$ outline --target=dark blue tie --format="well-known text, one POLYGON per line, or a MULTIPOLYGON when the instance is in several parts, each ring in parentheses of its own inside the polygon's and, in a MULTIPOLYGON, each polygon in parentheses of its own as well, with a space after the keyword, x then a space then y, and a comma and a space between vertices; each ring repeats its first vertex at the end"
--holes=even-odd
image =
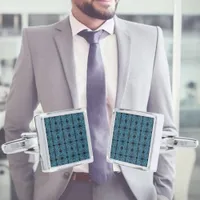
POLYGON ((90 32, 85 30, 78 34, 83 37, 90 45, 88 58, 87 75, 87 112, 89 124, 92 143, 94 159, 93 163, 89 164, 89 172, 92 180, 100 184, 106 182, 111 175, 113 171, 112 164, 106 162, 106 158, 108 141, 109 133, 109 127, 107 115, 106 98, 106 89, 105 78, 104 67, 100 50, 99 41, 102 35, 103 30, 98 31, 94 32, 90 32))

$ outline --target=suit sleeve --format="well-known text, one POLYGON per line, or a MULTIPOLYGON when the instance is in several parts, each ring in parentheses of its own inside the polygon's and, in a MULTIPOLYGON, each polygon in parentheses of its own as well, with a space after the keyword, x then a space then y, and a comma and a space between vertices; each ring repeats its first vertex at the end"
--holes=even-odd
MULTIPOLYGON (((30 51, 28 43, 27 34, 27 29, 23 29, 22 42, 20 53, 16 63, 15 70, 10 90, 10 93, 7 100, 5 122, 4 126, 5 134, 5 140, 9 141, 20 138, 21 133, 29 131, 29 124, 33 117, 33 113, 37 105, 37 95, 32 64, 30 51)), ((19 154, 8 155, 9 164, 11 175, 16 191, 19 200, 31 200, 33 196, 33 165, 28 162, 29 156, 24 153, 17 153, 19 154)))
MULTIPOLYGON (((164 46, 164 42, 163 33, 160 27, 157 27, 157 44, 155 56, 154 68, 151 87, 147 111, 151 112, 164 114, 164 119, 163 136, 171 135, 175 136, 177 135, 177 131, 174 124, 173 120, 172 111, 172 98, 170 80, 169 72, 169 68, 166 54, 164 46)), ((160 153, 157 172, 154 173, 154 183, 158 195, 158 199, 164 199, 173 200, 173 184, 175 176, 175 151, 170 152, 160 153)))

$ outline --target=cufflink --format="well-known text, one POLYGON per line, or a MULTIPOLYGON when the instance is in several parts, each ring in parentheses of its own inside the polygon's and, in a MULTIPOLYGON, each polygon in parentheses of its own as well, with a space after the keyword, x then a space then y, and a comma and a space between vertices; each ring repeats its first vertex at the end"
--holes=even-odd
POLYGON ((59 112, 44 113, 37 115, 34 118, 37 134, 31 133, 31 138, 32 146, 28 145, 25 141, 25 136, 30 138, 29 134, 21 134, 22 138, 20 140, 20 146, 18 141, 11 141, 13 147, 14 144, 14 148, 11 149, 11 144, 7 143, 1 148, 4 149, 4 153, 13 153, 19 152, 32 153, 39 153, 40 157, 42 172, 51 172, 56 171, 67 168, 76 166, 81 164, 85 164, 93 162, 93 157, 91 141, 88 122, 87 116, 86 109, 75 109, 77 110, 57 111, 59 112), (33 139, 37 141, 37 145, 35 142, 33 145, 33 139), (39 150, 36 152, 33 148, 37 149, 39 150), (8 148, 10 151, 8 152, 8 148))
POLYGON ((158 160, 160 152, 175 149, 173 148, 179 147, 196 148, 198 145, 198 141, 194 139, 190 138, 170 137, 163 137, 164 116, 160 114, 143 112, 129 110, 123 109, 114 109, 113 114, 111 126, 110 137, 108 148, 108 152, 107 159, 108 162, 135 168, 143 170, 152 171, 157 171, 158 160))

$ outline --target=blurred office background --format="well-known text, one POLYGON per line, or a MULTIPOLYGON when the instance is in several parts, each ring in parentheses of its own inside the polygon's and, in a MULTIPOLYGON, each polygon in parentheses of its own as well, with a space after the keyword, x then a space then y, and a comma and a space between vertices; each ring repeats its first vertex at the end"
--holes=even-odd
MULTIPOLYGON (((180 91, 177 86, 176 92, 180 97, 178 109, 175 108, 176 112, 179 112, 179 117, 180 136, 186 136, 193 137, 200 140, 200 0, 183 0, 182 5, 175 3, 182 0, 148 0, 142 0, 138 1, 134 0, 121 0, 118 9, 118 16, 131 21, 159 26, 163 29, 165 38, 165 43, 170 69, 172 86, 176 83, 172 80, 173 74, 173 68, 179 67, 173 64, 173 52, 174 42, 173 38, 174 28, 174 5, 181 6, 182 24, 181 56, 180 85, 180 91)), ((5 112, 5 102, 9 91, 9 87, 11 83, 15 62, 19 52, 21 43, 21 32, 24 27, 51 24, 63 19, 70 11, 70 0, 31 0, 27 1, 23 0, 14 1, 10 0, 0 0, 0 146, 4 141, 4 133, 3 128, 5 112)), ((178 152, 177 167, 177 176, 175 200, 200 200, 200 147, 194 151, 182 151, 178 152)), ((14 191, 10 179, 7 160, 0 150, 0 200, 16 200, 14 191)), ((180 26, 177 23, 177 28, 180 26)))

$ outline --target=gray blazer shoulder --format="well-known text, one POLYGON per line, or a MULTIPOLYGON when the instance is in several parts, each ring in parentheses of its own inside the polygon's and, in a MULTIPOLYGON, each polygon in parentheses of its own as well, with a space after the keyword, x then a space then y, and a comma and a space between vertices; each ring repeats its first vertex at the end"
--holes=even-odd
POLYGON ((54 28, 53 30, 53 25, 49 25, 45 26, 38 26, 28 27, 23 29, 23 35, 25 34, 28 40, 29 45, 37 45, 38 43, 45 42, 43 41, 50 39, 48 38, 52 37, 52 35, 54 28))
POLYGON ((152 46, 157 46, 158 38, 160 36, 162 40, 163 38, 163 33, 162 29, 158 26, 149 25, 135 22, 128 21, 120 18, 116 17, 116 21, 120 28, 127 32, 128 35, 135 38, 139 38, 143 40, 144 44, 152 46))

